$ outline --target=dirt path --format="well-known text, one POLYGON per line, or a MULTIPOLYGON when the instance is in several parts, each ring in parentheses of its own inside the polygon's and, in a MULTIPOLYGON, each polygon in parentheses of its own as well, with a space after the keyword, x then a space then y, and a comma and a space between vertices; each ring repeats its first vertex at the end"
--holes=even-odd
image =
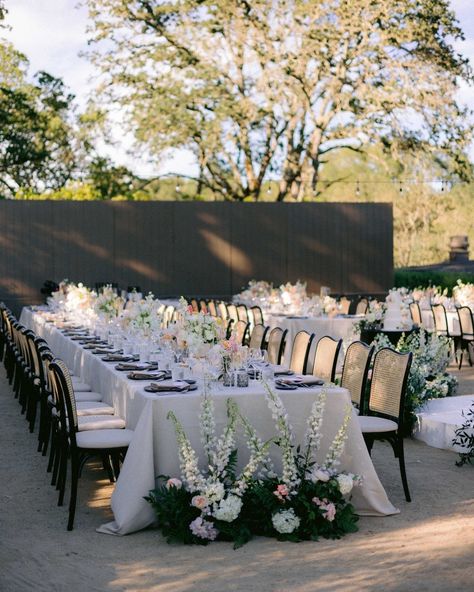
MULTIPOLYGON (((455 468, 453 453, 430 448, 419 442, 409 440, 406 447, 407 467, 413 502, 405 504, 396 460, 384 444, 376 444, 373 457, 376 468, 392 502, 401 509, 401 515, 384 518, 361 518, 359 532, 339 540, 291 544, 258 538, 236 552, 227 543, 217 543, 207 547, 187 547, 167 544, 157 531, 149 530, 121 538, 97 534, 95 528, 110 518, 109 502, 112 489, 97 466, 87 466, 80 484, 75 531, 66 532, 67 510, 56 506, 56 493, 49 483, 45 460, 36 451, 36 435, 29 434, 24 419, 5 379, 2 367, 0 374, 0 592, 48 591, 69 592, 117 591, 140 592, 212 592, 235 591, 282 592, 367 592, 474 591, 472 560, 474 549, 474 467, 455 468)), ((466 374, 474 385, 474 372, 466 368, 466 374)))

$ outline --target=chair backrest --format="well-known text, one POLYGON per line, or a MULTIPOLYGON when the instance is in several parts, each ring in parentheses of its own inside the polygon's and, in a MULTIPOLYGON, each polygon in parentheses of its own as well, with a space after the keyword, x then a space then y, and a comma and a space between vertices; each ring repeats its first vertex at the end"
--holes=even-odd
POLYGON ((301 374, 305 372, 306 370, 310 347, 315 335, 304 331, 300 331, 295 336, 293 343, 289 367, 295 372, 301 374))
POLYGON ((208 311, 211 316, 216 317, 218 316, 217 312, 217 308, 214 300, 209 300, 207 304, 208 308, 208 311))
POLYGON ((208 309, 206 301, 204 299, 200 299, 199 304, 199 310, 205 314, 208 314, 208 309))
POLYGON ((249 343, 249 348, 254 349, 263 349, 263 348, 269 328, 264 326, 263 324, 258 324, 254 326, 250 336, 249 343))
POLYGON ((78 422, 77 409, 72 382, 69 371, 66 365, 62 360, 55 358, 49 365, 48 371, 49 377, 49 382, 54 400, 58 411, 61 425, 65 428, 67 419, 68 433, 71 444, 76 445, 75 434, 78 429, 78 422))
POLYGON ((416 325, 421 326, 422 324, 422 317, 420 307, 418 302, 415 301, 410 303, 410 311, 412 319, 413 324, 416 325))
POLYGON ((474 325, 473 316, 472 312, 470 308, 466 306, 462 306, 457 309, 457 311, 460 327, 462 337, 472 339, 474 336, 474 325))
POLYGON ((249 320, 247 309, 247 306, 244 304, 240 304, 236 306, 237 310, 238 320, 244 321, 248 324, 249 320))
POLYGON ((248 323, 242 320, 238 320, 237 322, 232 324, 232 332, 235 336, 236 341, 240 344, 244 345, 246 340, 248 328, 248 323))
POLYGON ((346 297, 344 296, 340 298, 339 303, 341 314, 349 314, 349 308, 350 310, 351 301, 346 297))
POLYGON ((397 422, 399 426, 403 423, 403 415, 406 387, 412 360, 412 353, 400 353, 390 348, 383 348, 375 355, 369 396, 368 405, 368 414, 377 415, 391 419, 397 422))
POLYGON ((350 392, 352 402, 355 403, 363 412, 365 404, 365 394, 368 374, 371 360, 374 350, 374 346, 371 347, 360 341, 355 341, 348 346, 346 351, 341 379, 341 386, 350 392))
POLYGON ((264 324, 263 314, 261 308, 258 306, 252 306, 251 309, 254 325, 264 324))
POLYGON ((361 298, 358 302, 356 306, 356 309, 355 314, 366 314, 368 309, 368 300, 365 298, 361 298))
POLYGON ((235 323, 239 320, 236 306, 233 304, 228 304, 227 306, 227 310, 228 318, 231 318, 234 322, 235 323))
POLYGON ((314 356, 312 374, 329 382, 334 382, 334 381, 339 353, 342 343, 342 339, 336 340, 329 336, 323 336, 317 343, 314 356))
POLYGON ((435 304, 430 306, 433 313, 435 329, 436 333, 449 336, 449 329, 447 319, 446 310, 443 304, 435 304))
POLYGON ((269 335, 267 346, 268 361, 273 364, 279 365, 281 362, 286 342, 286 338, 288 331, 287 329, 284 330, 279 327, 274 327, 271 331, 269 335))
POLYGON ((198 299, 192 298, 189 303, 191 306, 194 312, 199 312, 199 304, 197 300, 198 299))
POLYGON ((223 302, 219 302, 217 308, 219 316, 225 320, 227 320, 228 316, 227 307, 225 303, 223 302))

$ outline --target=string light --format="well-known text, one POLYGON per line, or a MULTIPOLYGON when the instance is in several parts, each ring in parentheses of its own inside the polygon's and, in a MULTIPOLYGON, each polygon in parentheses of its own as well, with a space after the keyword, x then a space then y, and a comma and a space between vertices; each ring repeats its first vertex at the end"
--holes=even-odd
POLYGON ((356 190, 355 192, 356 196, 359 196, 361 192, 360 191, 360 185, 358 180, 357 179, 356 190))

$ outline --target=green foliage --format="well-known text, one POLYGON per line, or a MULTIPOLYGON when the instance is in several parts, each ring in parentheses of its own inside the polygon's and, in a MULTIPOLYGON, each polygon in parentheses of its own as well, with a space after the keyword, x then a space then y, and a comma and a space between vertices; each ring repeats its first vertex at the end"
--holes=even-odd
POLYGON ((452 290, 457 284, 458 278, 465 283, 474 283, 474 274, 458 272, 441 271, 431 270, 421 271, 406 269, 396 269, 394 273, 394 287, 405 287, 411 290, 418 288, 423 288, 439 286, 442 292, 446 287, 448 290, 448 295, 452 295, 452 290))
POLYGON ((62 81, 45 72, 36 73, 34 85, 26 82, 27 59, 10 44, 0 39, 0 197, 12 197, 20 189, 37 192, 46 189, 54 190, 63 186, 71 177, 76 165, 73 124, 71 118, 73 96, 68 93, 62 81))
POLYGON ((398 161, 400 154, 428 153, 456 174, 465 176, 470 172, 464 150, 471 136, 465 113, 455 102, 458 80, 471 80, 468 62, 454 50, 453 41, 464 36, 447 1, 381 0, 377 2, 329 0, 325 2, 299 0, 204 3, 200 0, 167 1, 141 0, 87 0, 91 17, 91 58, 102 69, 101 103, 106 111, 121 103, 129 116, 126 124, 139 143, 159 158, 164 152, 178 148, 193 151, 199 166, 197 196, 205 186, 224 199, 261 200, 268 178, 279 179, 274 198, 303 200, 317 193, 321 173, 331 154, 345 148, 355 154, 381 140, 386 150, 398 161))
POLYGON ((248 524, 250 530, 256 535, 274 537, 280 540, 286 540, 294 542, 305 540, 318 540, 319 537, 335 539, 340 538, 347 533, 356 532, 358 517, 355 513, 353 506, 341 495, 335 480, 313 482, 304 480, 295 498, 283 502, 274 494, 280 482, 276 479, 267 479, 262 481, 253 481, 251 486, 244 495, 244 503, 242 511, 242 517, 248 524), (292 507, 297 515, 302 518, 300 525, 297 530, 289 534, 278 533, 272 525, 272 517, 275 513, 292 507), (325 512, 313 502, 314 498, 330 500, 335 505, 336 511, 334 520, 330 521, 325 518, 325 512))
POLYGON ((462 448, 462 452, 459 452, 459 459, 456 463, 457 466, 462 466, 467 463, 472 464, 474 463, 474 404, 472 404, 470 409, 465 413, 463 412, 464 421, 462 425, 455 430, 455 437, 452 442, 453 446, 456 446, 458 450, 462 448))

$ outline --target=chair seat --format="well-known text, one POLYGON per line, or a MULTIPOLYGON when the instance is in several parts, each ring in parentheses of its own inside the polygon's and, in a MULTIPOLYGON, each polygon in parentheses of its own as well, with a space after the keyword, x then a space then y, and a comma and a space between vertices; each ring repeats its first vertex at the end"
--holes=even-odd
POLYGON ((78 392, 76 393, 75 394, 75 399, 77 403, 86 401, 90 402, 97 401, 102 401, 103 397, 102 394, 95 392, 78 392))
POLYGON ((78 448, 91 449, 97 449, 120 448, 128 447, 133 437, 133 430, 125 429, 104 429, 102 430, 97 430, 85 431, 76 433, 76 440, 78 448))
POLYGON ((397 423, 391 420, 383 418, 371 416, 365 416, 359 415, 358 418, 362 433, 370 433, 387 432, 396 431, 398 427, 397 423))
POLYGON ((115 411, 113 407, 105 403, 96 401, 85 401, 76 403, 78 417, 94 415, 114 415, 115 411))
POLYGON ((124 429, 126 425, 125 420, 117 416, 103 415, 90 415, 78 417, 78 428, 79 432, 92 430, 115 429, 124 429))
POLYGON ((72 377, 72 381, 73 387, 75 393, 79 392, 83 392, 92 391, 92 389, 89 384, 82 382, 81 379, 80 379, 76 377, 72 377))

